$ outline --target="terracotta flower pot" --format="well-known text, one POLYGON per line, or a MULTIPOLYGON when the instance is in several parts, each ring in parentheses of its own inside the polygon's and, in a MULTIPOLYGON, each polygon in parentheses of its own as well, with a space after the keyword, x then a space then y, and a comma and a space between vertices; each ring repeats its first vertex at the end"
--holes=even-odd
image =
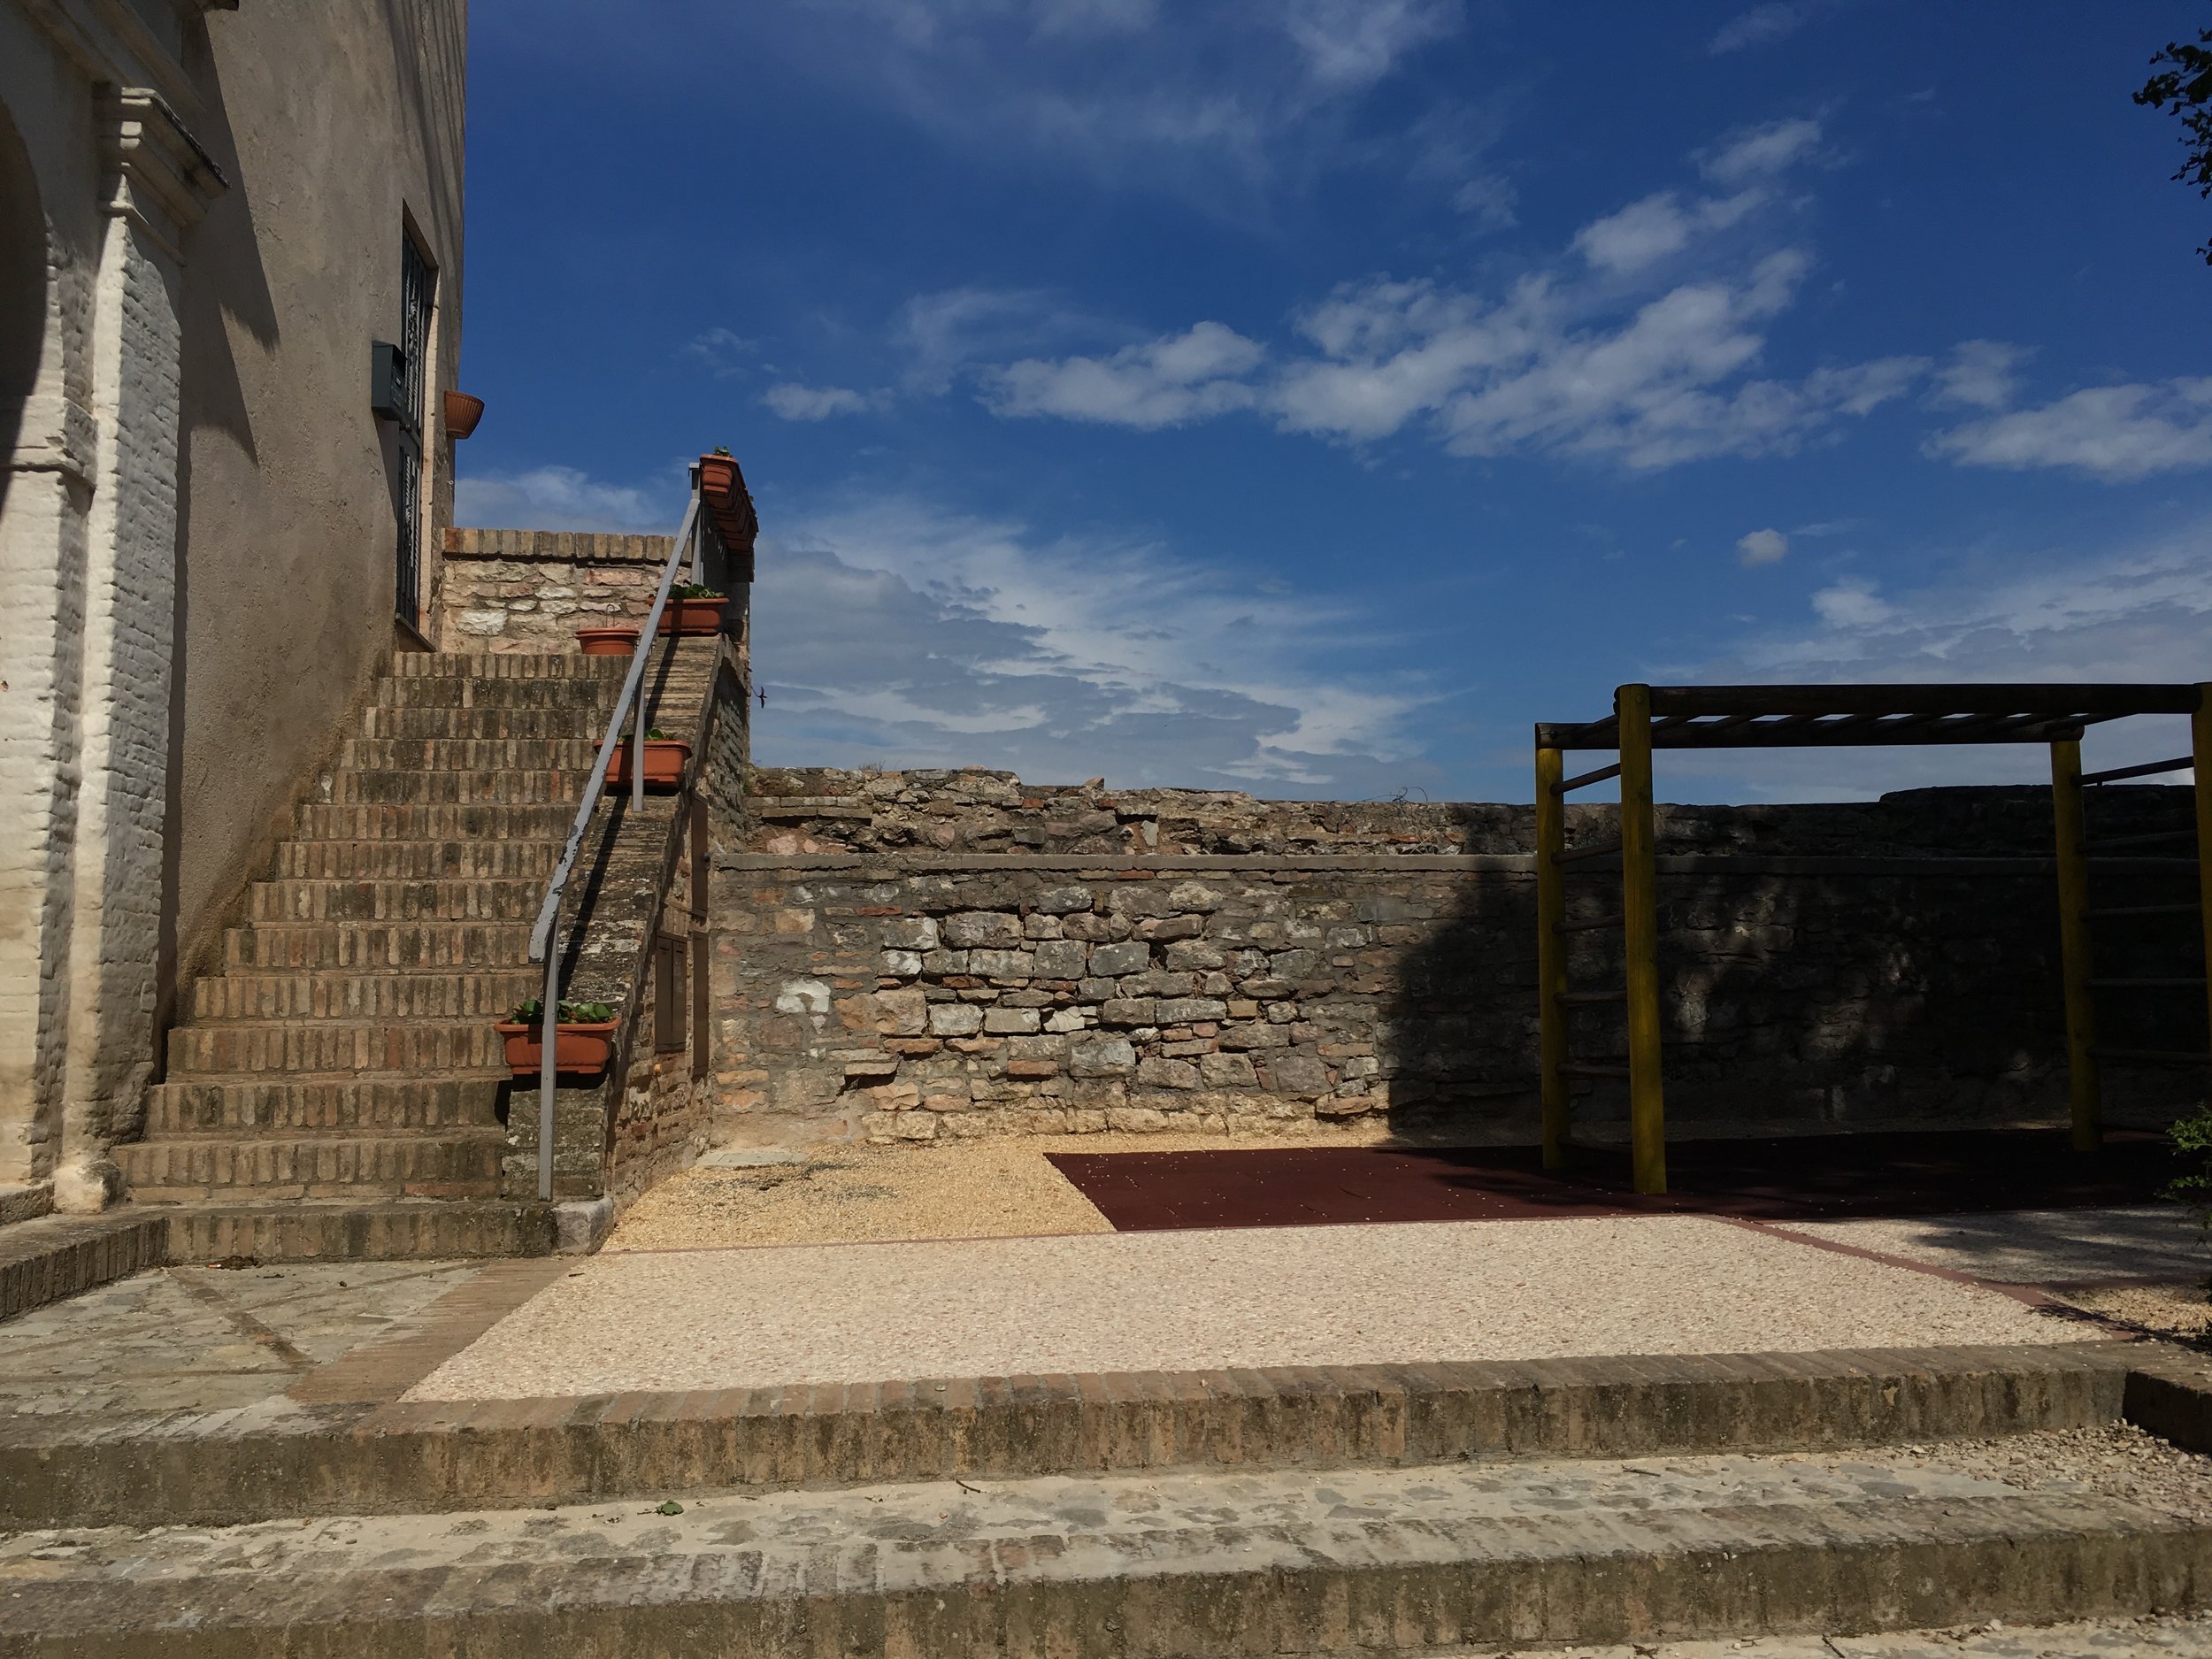
POLYGON ((661 635, 710 636, 720 633, 728 602, 726 597, 710 599, 671 599, 664 609, 659 626, 661 635))
MULTIPOLYGON (((611 1062, 617 1021, 599 1022, 561 1022, 557 1025, 556 1074, 580 1078, 603 1076, 611 1062)), ((542 1066, 541 1028, 539 1024, 500 1021, 494 1027, 504 1038, 506 1061, 516 1078, 541 1076, 542 1066)))
MULTIPOLYGON (((692 747, 681 740, 648 739, 645 743, 644 781, 648 792, 663 793, 680 790, 692 747)), ((629 765, 630 743, 626 739, 615 746, 609 778, 610 787, 628 787, 631 779, 629 765)))
POLYGON ((636 625, 579 628, 576 633, 581 655, 595 657, 628 657, 634 654, 641 630, 636 625))
POLYGON ((444 423, 448 436, 457 440, 465 440, 473 433, 486 408, 483 399, 456 390, 449 390, 442 395, 444 423))
POLYGON ((733 549, 749 547, 755 524, 750 499, 733 457, 710 455, 700 457, 700 488, 703 503, 725 542, 733 549))

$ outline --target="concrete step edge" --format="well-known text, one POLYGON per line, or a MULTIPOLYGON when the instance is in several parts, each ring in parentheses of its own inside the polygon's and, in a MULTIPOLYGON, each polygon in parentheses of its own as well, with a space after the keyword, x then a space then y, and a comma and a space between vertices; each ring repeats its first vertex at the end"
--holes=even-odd
POLYGON ((750 1538, 740 1552, 716 1536, 733 1518, 716 1508, 611 1532, 598 1517, 560 1517, 561 1539, 504 1533, 495 1553, 470 1535, 442 1550, 372 1525, 239 1540, 261 1570, 245 1572, 224 1540, 108 1539, 85 1555, 44 1563, 0 1604, 0 1645, 95 1658, 215 1652, 208 1639, 262 1632, 328 1659, 440 1650, 479 1654, 810 1653, 953 1659, 981 1655, 1198 1659, 1432 1652, 1905 1628, 2002 1617, 2012 1624, 2194 1608, 2212 1565, 2212 1532, 2108 1500, 1971 1498, 1871 1505, 1797 1503, 1687 1513, 1543 1514, 1456 1525, 1204 1524, 1167 1517, 1141 1531, 1037 1524, 1020 1537, 984 1525, 941 1538, 750 1538))
POLYGON ((1778 1356, 1691 1356, 1070 1377, 979 1378, 629 1394, 634 1409, 607 1417, 605 1396, 525 1400, 492 1408, 434 1402, 315 1406, 245 1430, 229 1413, 153 1419, 136 1432, 107 1417, 0 1419, 0 1525, 213 1524, 333 1512, 427 1512, 591 1502, 706 1487, 741 1490, 1141 1470, 1420 1465, 1479 1458, 1591 1457, 1829 1449, 2108 1425, 2122 1417, 2130 1345, 2106 1343, 2032 1348, 1942 1348, 1778 1356))

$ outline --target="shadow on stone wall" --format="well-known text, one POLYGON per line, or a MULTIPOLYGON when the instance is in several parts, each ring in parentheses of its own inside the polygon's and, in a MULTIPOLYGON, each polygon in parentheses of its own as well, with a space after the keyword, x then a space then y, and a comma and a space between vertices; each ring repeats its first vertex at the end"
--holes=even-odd
MULTIPOLYGON (((1919 871, 1880 874, 1873 860, 2047 857, 2052 843, 2047 789, 1922 790, 1839 806, 1660 808, 1660 852, 1851 860, 1855 869, 1803 875, 1719 870, 1661 875, 1661 967, 1670 1128, 1678 1136, 2063 1118, 2068 1104, 2055 886, 2047 872, 1919 871)), ((1539 1139, 1534 881, 1487 879, 1460 884, 1455 915, 1406 949, 1380 1029, 1394 1131, 1410 1139, 1528 1143, 1539 1139)), ((2205 994, 2193 983, 2100 995, 2101 1047, 2205 1051, 2205 994)), ((2099 921, 2094 933, 2100 976, 2195 979, 2204 970, 2193 915, 2099 921)), ((2108 1122, 2162 1126, 2205 1094, 2199 1070, 2109 1064, 2104 1086, 2108 1122)), ((2092 838, 2185 828, 2193 812, 2190 790, 2134 787, 2092 796, 2092 838)), ((2175 903, 2194 896, 2193 872, 2101 865, 2092 885, 2096 905, 2175 903)), ((1571 1013, 1571 1053, 1587 1063, 1618 1063, 1626 1049, 1622 1010, 1601 1003, 1571 1013)), ((1621 985, 1620 935, 1611 929, 1571 935, 1570 986, 1581 991, 1621 985)), ((1618 1140, 1626 1130, 1624 1084, 1580 1079, 1574 1120, 1589 1140, 1618 1140)), ((1569 877, 1571 920, 1618 913, 1618 864, 1594 860, 1569 877)), ((1611 840, 1617 831, 1611 807, 1572 810, 1570 844, 1611 840)), ((1469 821, 1467 851, 1498 850, 1493 818, 1469 821)), ((2139 849, 2171 857, 2192 848, 2179 840, 2139 849)))

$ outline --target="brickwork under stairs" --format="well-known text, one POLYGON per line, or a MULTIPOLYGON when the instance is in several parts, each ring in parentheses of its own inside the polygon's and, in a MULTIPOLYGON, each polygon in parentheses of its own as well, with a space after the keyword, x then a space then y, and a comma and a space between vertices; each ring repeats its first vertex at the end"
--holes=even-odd
POLYGON ((196 982, 184 1018, 169 1035, 166 1080, 150 1090, 144 1139, 115 1150, 134 1202, 177 1207, 169 1245, 174 1260, 354 1258, 539 1254, 552 1248, 552 1214, 534 1202, 501 1199, 499 1091, 508 1074, 492 1022, 540 987, 526 959, 529 930, 627 661, 570 655, 456 656, 397 655, 328 779, 327 793, 305 808, 224 942, 221 967, 196 982))

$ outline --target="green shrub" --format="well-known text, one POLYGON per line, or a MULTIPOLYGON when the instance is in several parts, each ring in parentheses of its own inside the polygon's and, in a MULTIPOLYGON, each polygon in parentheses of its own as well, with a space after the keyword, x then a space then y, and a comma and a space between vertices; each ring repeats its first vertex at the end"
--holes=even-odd
MULTIPOLYGON (((605 1023, 616 1019, 615 1009, 603 1002, 565 1000, 558 1004, 557 1019, 558 1023, 605 1023)), ((541 1019, 542 1002, 541 998, 530 998, 518 1004, 511 1016, 511 1023, 535 1024, 541 1019)))

